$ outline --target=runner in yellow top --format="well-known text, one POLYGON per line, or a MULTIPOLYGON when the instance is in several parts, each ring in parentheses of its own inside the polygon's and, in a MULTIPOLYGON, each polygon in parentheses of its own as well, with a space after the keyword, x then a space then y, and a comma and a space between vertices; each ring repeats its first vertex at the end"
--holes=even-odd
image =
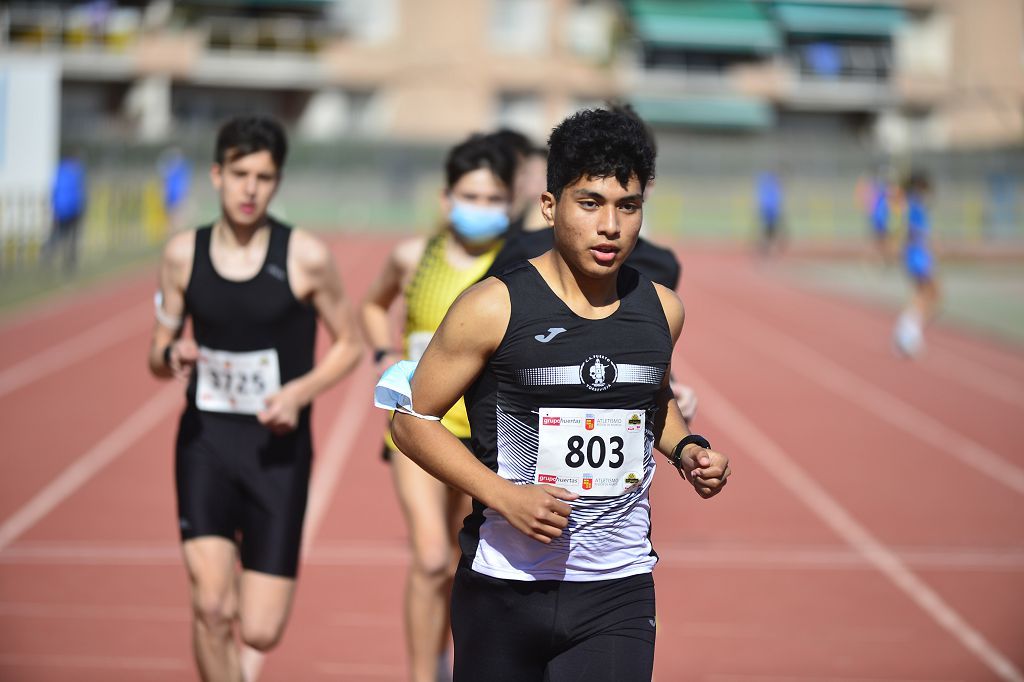
MULTIPOLYGON (((484 275, 499 250, 507 227, 516 159, 494 138, 475 135, 452 149, 446 161, 446 187, 441 197, 441 207, 446 218, 444 230, 431 237, 418 237, 397 244, 379 277, 372 283, 362 308, 362 319, 380 371, 403 357, 417 361, 455 299, 484 275), (393 352, 393 331, 388 310, 404 291, 406 308, 404 353, 393 352)), ((457 532, 470 510, 469 498, 426 473, 396 449, 388 436, 387 441, 395 486, 409 530, 413 560, 407 580, 404 609, 408 651, 413 682, 434 682, 447 667, 444 662, 449 640, 449 594, 458 556, 457 532)), ((460 399, 441 421, 452 434, 468 442, 470 431, 465 405, 460 399)))
MULTIPOLYGON (((434 332, 440 325, 448 309, 462 291, 478 281, 490 267, 503 242, 499 238, 485 251, 476 256, 467 253, 472 259, 468 267, 457 267, 449 260, 449 251, 459 248, 456 238, 447 230, 429 239, 411 280, 405 290, 406 308, 405 339, 405 357, 412 360, 418 360, 429 342, 434 332)), ((465 439, 470 437, 469 423, 464 400, 460 399, 443 418, 442 423, 453 435, 465 439)), ((390 449, 396 449, 387 433, 386 438, 390 449)))

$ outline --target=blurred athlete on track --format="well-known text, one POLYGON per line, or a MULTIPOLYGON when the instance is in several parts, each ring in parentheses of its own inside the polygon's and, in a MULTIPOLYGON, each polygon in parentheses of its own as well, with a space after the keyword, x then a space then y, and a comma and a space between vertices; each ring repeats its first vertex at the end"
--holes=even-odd
MULTIPOLYGON (((508 226, 516 162, 513 154, 491 137, 475 135, 451 149, 445 165, 447 183, 440 202, 445 219, 444 228, 434 236, 413 238, 397 245, 380 275, 371 285, 362 307, 362 320, 380 370, 401 359, 418 360, 455 298, 484 275, 502 245, 508 226), (388 309, 404 294, 406 313, 403 352, 392 351, 393 332, 388 309)), ((449 602, 452 578, 458 557, 457 531, 470 509, 468 496, 431 476, 395 448, 388 438, 386 453, 390 461, 395 487, 409 531, 413 559, 407 579, 404 607, 407 644, 414 682, 429 682, 449 676, 449 602)), ((471 429, 462 399, 446 412, 442 424, 450 433, 468 443, 471 429)))
POLYGON ((287 147, 284 130, 269 118, 247 117, 230 120, 219 131, 210 179, 219 196, 221 216, 212 224, 172 236, 164 250, 160 267, 155 326, 148 361, 151 372, 161 378, 177 377, 188 380, 187 405, 180 420, 176 449, 177 498, 182 549, 192 591, 194 654, 202 680, 236 682, 247 678, 260 658, 249 651, 242 657, 235 638, 254 649, 266 652, 280 641, 290 610, 298 566, 311 462, 310 405, 313 398, 345 376, 357 364, 362 348, 355 321, 327 246, 308 233, 283 225, 268 215, 268 206, 280 183, 287 147), (317 364, 313 359, 318 316, 331 336, 331 345, 317 364), (192 320, 192 338, 181 336, 185 318, 192 320))

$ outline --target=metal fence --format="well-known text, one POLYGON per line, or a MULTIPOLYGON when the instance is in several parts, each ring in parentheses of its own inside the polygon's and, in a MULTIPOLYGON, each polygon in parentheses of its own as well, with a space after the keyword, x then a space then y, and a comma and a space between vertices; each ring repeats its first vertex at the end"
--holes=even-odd
MULTIPOLYGON (((759 171, 778 171, 784 188, 784 215, 791 242, 846 245, 866 239, 866 216, 856 188, 880 161, 878 155, 859 147, 830 140, 659 135, 659 172, 646 213, 650 236, 667 240, 749 240, 757 232, 754 182, 759 171)), ((283 184, 271 210, 283 220, 318 230, 409 233, 434 229, 439 219, 438 196, 442 188, 444 147, 346 141, 329 144, 295 144, 288 159, 283 184)), ((161 148, 78 140, 88 172, 89 202, 81 237, 81 259, 92 260, 159 247, 170 231, 214 219, 218 203, 206 175, 211 161, 211 134, 178 141, 192 164, 191 193, 180 216, 165 215, 157 163, 161 148)), ((936 239, 952 244, 1024 244, 1024 152, 1016 148, 971 152, 930 152, 889 160, 894 169, 926 168, 934 181, 933 220, 936 239)), ((49 211, 45 196, 0 196, 0 268, 7 272, 35 268, 49 229, 49 211)))

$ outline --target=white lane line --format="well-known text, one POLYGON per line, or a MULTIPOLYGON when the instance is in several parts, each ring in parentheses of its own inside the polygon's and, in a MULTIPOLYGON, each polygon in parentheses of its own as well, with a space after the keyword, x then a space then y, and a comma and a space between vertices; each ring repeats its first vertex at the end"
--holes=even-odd
POLYGON ((396 664, 376 663, 337 663, 321 662, 316 664, 316 668, 319 673, 330 676, 337 676, 347 680, 356 679, 365 680, 375 678, 381 678, 393 680, 404 680, 407 673, 405 666, 396 664))
MULTIPOLYGON (((845 545, 772 545, 754 546, 747 544, 731 547, 662 541, 658 543, 659 565, 674 566, 713 566, 732 569, 822 570, 874 570, 859 553, 845 545)), ((41 565, 100 565, 123 566, 145 565, 180 566, 180 546, 170 544, 95 544, 35 543, 21 542, 0 552, 0 565, 24 566, 41 565)), ((908 566, 923 570, 1024 572, 1024 549, 996 547, 925 547, 889 547, 908 566)), ((410 557, 407 543, 397 541, 320 543, 306 554, 303 563, 310 566, 371 567, 406 566, 410 557)), ((0 615, 4 614, 4 605, 0 602, 0 615)))
MULTIPOLYGON (((340 417, 334 423, 325 446, 317 458, 311 483, 303 531, 302 557, 304 562, 310 552, 324 515, 328 507, 336 485, 342 474, 349 455, 354 438, 362 431, 361 426, 372 402, 372 367, 370 363, 362 362, 346 386, 347 394, 339 413, 340 417)), ((243 652, 247 677, 250 682, 256 682, 261 674, 265 658, 263 654, 247 647, 243 652)))
POLYGON ((102 469, 122 454, 141 437, 160 423, 174 407, 182 403, 182 385, 176 381, 163 388, 99 442, 79 457, 59 475, 16 512, 0 525, 0 551, 5 548, 70 496, 102 469))
POLYGON ((105 620, 138 620, 150 622, 190 622, 192 617, 189 607, 120 606, 107 603, 103 604, 69 604, 65 602, 55 603, 7 602, 0 604, 0 616, 26 618, 81 619, 92 621, 105 620))
POLYGON ((870 563, 932 619, 979 659, 1001 679, 1010 682, 1024 682, 1024 675, 1016 667, 907 566, 898 556, 865 528, 794 459, 696 372, 689 364, 681 363, 686 371, 680 373, 698 385, 697 390, 704 404, 703 417, 714 422, 742 448, 744 457, 756 460, 782 486, 787 489, 815 515, 870 563))
POLYGON ((133 307, 45 350, 0 371, 0 397, 38 380, 47 375, 75 364, 105 349, 136 331, 142 330, 145 321, 146 309, 152 305, 133 307))
MULTIPOLYGON (((1024 407, 1024 384, 1005 372, 1001 372, 946 347, 945 339, 936 334, 931 334, 925 354, 916 363, 917 367, 928 373, 957 382, 971 389, 1003 401, 1015 407, 1024 407)), ((797 288, 787 288, 787 292, 795 294, 816 305, 825 305, 838 319, 830 318, 829 324, 833 331, 842 331, 845 339, 855 342, 859 347, 877 352, 891 352, 891 330, 895 320, 895 313, 889 322, 880 320, 879 316, 858 308, 856 317, 851 316, 852 306, 842 304, 850 299, 839 292, 837 297, 797 288)), ((751 289, 737 289, 733 286, 715 286, 714 291, 721 296, 725 292, 732 296, 747 295, 751 289)))
POLYGON ((713 305, 751 329, 751 333, 735 335, 734 339, 770 357, 773 362, 782 362, 798 373, 844 397, 884 421, 966 465, 969 470, 989 477, 996 482, 1024 495, 1024 470, 1003 457, 890 393, 873 385, 797 339, 777 331, 717 296, 711 295, 716 299, 713 305))
POLYGON ((935 345, 930 345, 926 350, 920 366, 931 373, 954 379, 975 390, 1003 400, 1013 406, 1024 409, 1024 385, 1016 382, 1010 377, 958 354, 935 345))
POLYGON ((18 667, 45 668, 50 667, 88 669, 119 670, 157 671, 188 670, 191 666, 191 662, 185 659, 149 657, 122 657, 100 656, 0 653, 0 667, 18 667))
POLYGON ((372 364, 363 362, 346 385, 347 394, 339 413, 339 417, 334 423, 325 446, 314 467, 314 475, 311 482, 305 522, 302 553, 304 557, 308 555, 329 505, 335 488, 341 477, 349 457, 354 439, 363 431, 362 426, 372 403, 373 369, 372 364))

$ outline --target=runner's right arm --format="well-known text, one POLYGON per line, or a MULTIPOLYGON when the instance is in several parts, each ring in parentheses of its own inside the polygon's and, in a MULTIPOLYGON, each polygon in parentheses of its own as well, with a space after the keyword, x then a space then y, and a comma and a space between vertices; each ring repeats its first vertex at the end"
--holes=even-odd
MULTIPOLYGON (((519 531, 544 544, 559 536, 568 523, 570 506, 566 503, 578 497, 563 488, 546 485, 516 485, 502 478, 474 457, 465 446, 437 421, 423 419, 396 411, 392 426, 392 435, 400 450, 435 477, 464 492, 501 514, 519 531)), ((483 370, 502 339, 509 322, 511 310, 507 287, 497 279, 490 278, 466 290, 453 305, 425 351, 412 380, 413 408, 422 415, 444 415, 466 391, 483 370)))
POLYGON ((147 365, 154 376, 165 379, 173 377, 188 378, 198 356, 198 348, 193 340, 180 338, 185 316, 184 294, 191 271, 194 255, 195 231, 188 231, 177 234, 168 241, 162 254, 158 279, 158 295, 155 302, 157 307, 147 365))

